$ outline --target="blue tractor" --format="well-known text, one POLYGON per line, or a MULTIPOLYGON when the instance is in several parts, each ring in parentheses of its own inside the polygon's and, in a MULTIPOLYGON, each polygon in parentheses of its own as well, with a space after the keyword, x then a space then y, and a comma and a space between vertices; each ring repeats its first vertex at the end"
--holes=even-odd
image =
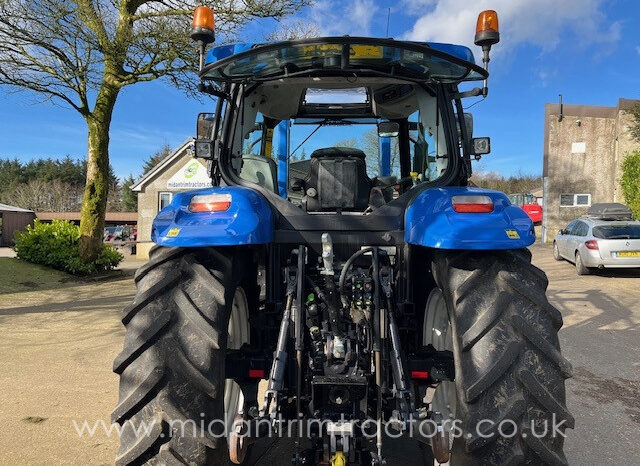
POLYGON ((472 137, 472 118, 463 112, 462 98, 487 94, 489 50, 499 40, 496 12, 481 12, 475 42, 483 48, 484 67, 475 64, 472 52, 464 46, 344 36, 258 44, 234 44, 204 50, 213 40, 213 14, 204 7, 197 8, 192 35, 201 45, 201 91, 215 97, 215 111, 198 117, 195 157, 207 161, 213 186, 178 194, 153 222, 151 260, 136 273, 137 296, 122 314, 126 332, 124 348, 113 364, 120 377, 120 398, 112 419, 123 426, 117 464, 329 464, 333 465, 447 462, 454 464, 566 464, 563 448, 564 430, 574 425, 565 403, 565 381, 572 369, 560 352, 557 333, 563 317, 546 299, 547 277, 532 264, 528 247, 536 239, 531 219, 502 193, 468 186, 473 159, 489 152, 489 139, 472 137), (275 439, 290 446, 268 460, 262 445, 275 439), (484 80, 483 87, 461 92, 459 84, 484 80), (391 438, 411 444, 397 456, 391 438))

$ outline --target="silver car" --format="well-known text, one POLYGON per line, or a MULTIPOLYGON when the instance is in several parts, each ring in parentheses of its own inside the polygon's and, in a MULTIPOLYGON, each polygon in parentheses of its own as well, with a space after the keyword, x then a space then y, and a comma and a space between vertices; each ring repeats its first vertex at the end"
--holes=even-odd
POLYGON ((640 268, 640 221, 611 221, 596 219, 588 217, 582 217, 572 222, 558 233, 554 240, 554 259, 559 260, 565 259, 575 264, 578 275, 588 274, 592 268, 640 268))

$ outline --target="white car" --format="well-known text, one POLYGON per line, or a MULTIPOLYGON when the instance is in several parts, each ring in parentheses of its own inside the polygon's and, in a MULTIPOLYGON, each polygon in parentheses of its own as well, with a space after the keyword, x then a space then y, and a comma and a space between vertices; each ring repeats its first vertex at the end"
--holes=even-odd
POLYGON ((565 259, 575 264, 578 275, 588 274, 592 268, 640 268, 640 221, 615 221, 603 220, 585 216, 573 221, 565 228, 560 230, 554 241, 554 259, 559 260, 565 259))

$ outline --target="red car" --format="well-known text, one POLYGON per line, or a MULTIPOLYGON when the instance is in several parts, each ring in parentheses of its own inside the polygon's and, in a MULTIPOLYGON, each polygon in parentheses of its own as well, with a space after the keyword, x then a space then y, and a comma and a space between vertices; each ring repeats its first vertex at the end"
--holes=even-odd
POLYGON ((518 194, 511 194, 508 196, 512 204, 517 205, 523 209, 535 224, 542 222, 543 215, 542 208, 537 202, 532 194, 524 194, 520 193, 518 194))

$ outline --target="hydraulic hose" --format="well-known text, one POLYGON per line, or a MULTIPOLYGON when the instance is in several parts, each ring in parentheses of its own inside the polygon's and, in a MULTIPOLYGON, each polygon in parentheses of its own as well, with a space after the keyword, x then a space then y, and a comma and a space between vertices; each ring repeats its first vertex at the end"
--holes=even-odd
POLYGON ((366 253, 371 252, 375 249, 372 247, 366 247, 355 252, 345 263, 342 269, 339 279, 338 286, 338 290, 340 294, 342 303, 345 308, 348 307, 349 303, 345 296, 344 291, 344 286, 346 279, 347 274, 353 263, 356 259, 366 253))

